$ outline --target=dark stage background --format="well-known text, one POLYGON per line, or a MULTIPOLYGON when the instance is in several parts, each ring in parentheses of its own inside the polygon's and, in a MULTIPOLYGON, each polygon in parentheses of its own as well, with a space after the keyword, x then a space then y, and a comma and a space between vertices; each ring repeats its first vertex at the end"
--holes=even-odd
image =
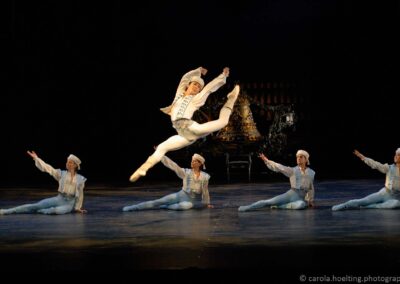
MULTIPOLYGON (((219 74, 225 65, 231 68, 230 83, 243 83, 279 81, 296 82, 299 87, 296 94, 303 99, 302 110, 308 117, 300 122, 292 138, 296 141, 295 149, 304 148, 311 153, 312 168, 317 171, 317 179, 381 177, 379 173, 369 169, 351 154, 354 148, 379 161, 392 162, 395 149, 400 146, 398 138, 399 50, 398 45, 400 1, 344 1, 266 0, 262 1, 193 1, 188 4, 178 1, 147 1, 139 5, 130 1, 88 2, 82 1, 50 1, 21 3, 11 0, 3 11, 7 12, 2 38, 4 70, 1 100, 2 144, 1 185, 32 185, 51 182, 48 177, 37 172, 25 150, 34 150, 46 161, 55 167, 64 167, 66 156, 71 152, 83 159, 82 172, 90 183, 118 183, 129 186, 128 177, 153 152, 153 147, 175 133, 167 116, 160 112, 159 108, 170 104, 181 76, 189 70, 201 66, 208 68, 207 81, 219 74)), ((155 180, 175 180, 174 175, 159 165, 149 172, 144 182, 155 180)), ((223 179, 224 166, 220 159, 208 163, 208 170, 213 173, 214 180, 223 179)), ((283 157, 278 161, 293 165, 294 161, 283 157)), ((223 100, 228 89, 224 88, 217 95, 223 100)), ((257 159, 255 169, 261 169, 261 163, 257 159)))

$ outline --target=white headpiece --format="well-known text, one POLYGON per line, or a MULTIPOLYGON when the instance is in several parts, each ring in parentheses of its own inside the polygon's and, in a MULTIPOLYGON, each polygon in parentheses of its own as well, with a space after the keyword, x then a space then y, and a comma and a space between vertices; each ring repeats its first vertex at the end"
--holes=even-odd
POLYGON ((192 156, 192 159, 195 159, 201 162, 203 166, 204 170, 206 168, 205 165, 205 158, 200 155, 196 153, 192 156))
POLYGON ((304 150, 298 150, 296 154, 296 157, 300 155, 302 155, 306 158, 308 166, 310 164, 309 159, 310 156, 308 152, 304 150))
POLYGON ((78 168, 79 171, 80 169, 81 160, 76 156, 72 154, 70 154, 67 159, 70 160, 71 160, 75 163, 77 164, 78 168))
POLYGON ((190 82, 196 82, 200 84, 202 89, 204 86, 204 81, 201 77, 197 76, 192 76, 190 80, 190 82))
POLYGON ((399 147, 396 151, 396 154, 400 154, 400 149, 399 147))

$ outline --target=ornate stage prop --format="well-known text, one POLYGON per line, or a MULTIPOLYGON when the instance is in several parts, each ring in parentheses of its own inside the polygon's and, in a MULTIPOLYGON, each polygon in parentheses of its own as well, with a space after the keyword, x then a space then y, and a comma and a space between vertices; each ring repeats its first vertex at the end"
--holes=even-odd
MULTIPOLYGON (((272 157, 278 157, 285 154, 288 142, 287 137, 288 133, 294 131, 297 120, 297 116, 295 110, 295 104, 291 102, 289 96, 270 95, 265 93, 257 94, 260 89, 253 86, 246 87, 241 85, 241 92, 235 105, 228 125, 216 133, 204 138, 188 148, 191 153, 196 152, 203 153, 209 156, 225 156, 226 175, 229 182, 233 169, 239 169, 247 174, 249 182, 251 178, 252 161, 260 151, 272 157)), ((205 106, 195 114, 194 120, 202 123, 216 118, 224 102, 220 97, 215 96, 209 98, 205 106)), ((232 87, 228 85, 228 89, 232 87)))
POLYGON ((287 139, 288 135, 287 133, 291 131, 295 131, 295 124, 297 119, 295 114, 293 105, 281 105, 277 106, 266 106, 265 108, 273 112, 274 114, 272 123, 269 128, 268 134, 263 137, 263 142, 259 147, 258 151, 277 157, 284 155, 288 143, 287 139))
POLYGON ((249 98, 248 98, 247 94, 242 91, 236 103, 228 125, 217 133, 216 138, 217 139, 223 142, 234 143, 236 144, 241 143, 252 143, 260 141, 262 137, 256 126, 250 106, 249 98))
POLYGON ((242 92, 237 101, 232 113, 229 124, 218 132, 216 136, 216 139, 224 143, 227 147, 225 154, 226 160, 226 168, 227 180, 230 181, 231 171, 237 169, 246 170, 248 175, 248 181, 251 182, 251 176, 252 156, 258 142, 262 140, 262 136, 258 130, 251 111, 249 99, 246 93, 242 92))

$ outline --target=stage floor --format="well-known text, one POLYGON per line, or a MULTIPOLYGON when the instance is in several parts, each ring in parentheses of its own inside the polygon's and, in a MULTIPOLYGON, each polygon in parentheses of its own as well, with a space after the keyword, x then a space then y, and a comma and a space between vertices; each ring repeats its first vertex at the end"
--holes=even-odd
MULTIPOLYGON (((349 199, 358 198, 377 191, 383 186, 383 180, 346 180, 324 181, 316 183, 316 208, 298 211, 269 209, 241 213, 237 211, 238 206, 269 198, 287 191, 288 182, 263 183, 239 183, 210 185, 210 194, 214 209, 195 209, 184 211, 157 210, 134 212, 121 212, 122 207, 142 201, 154 199, 179 190, 179 183, 147 185, 143 182, 140 186, 123 187, 87 186, 84 206, 88 211, 88 215, 72 214, 56 216, 29 214, 0 216, 0 255, 3 269, 14 270, 56 271, 93 270, 113 271, 174 270, 222 270, 243 271, 252 270, 261 272, 267 269, 272 273, 284 270, 294 275, 341 272, 352 273, 363 273, 367 270, 373 273, 399 274, 400 260, 400 210, 383 210, 369 209, 332 212, 331 206, 349 199)), ((2 188, 0 192, 0 208, 7 208, 56 195, 56 189, 2 188)))

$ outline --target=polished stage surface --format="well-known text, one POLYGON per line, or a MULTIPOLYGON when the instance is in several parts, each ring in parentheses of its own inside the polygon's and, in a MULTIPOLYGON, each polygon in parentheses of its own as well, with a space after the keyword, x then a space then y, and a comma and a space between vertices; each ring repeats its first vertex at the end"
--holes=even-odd
MULTIPOLYGON (((122 207, 142 201, 154 199, 179 190, 179 183, 134 185, 130 187, 87 186, 84 207, 89 211, 87 215, 73 214, 54 216, 30 214, 0 216, 0 256, 2 267, 7 270, 30 271, 123 271, 174 270, 201 271, 205 270, 242 272, 251 270, 272 275, 287 271, 286 277, 298 277, 303 274, 310 275, 339 272, 350 274, 365 273, 395 275, 400 274, 400 211, 368 209, 332 212, 330 206, 350 199, 363 197, 382 188, 384 180, 339 180, 316 182, 316 209, 292 210, 262 209, 257 211, 238 213, 238 206, 269 198, 287 191, 288 182, 261 183, 237 183, 210 185, 210 192, 213 209, 194 209, 186 211, 155 210, 135 212, 121 212, 122 207)), ((0 188, 0 208, 7 208, 56 195, 55 189, 45 188, 0 188)))

